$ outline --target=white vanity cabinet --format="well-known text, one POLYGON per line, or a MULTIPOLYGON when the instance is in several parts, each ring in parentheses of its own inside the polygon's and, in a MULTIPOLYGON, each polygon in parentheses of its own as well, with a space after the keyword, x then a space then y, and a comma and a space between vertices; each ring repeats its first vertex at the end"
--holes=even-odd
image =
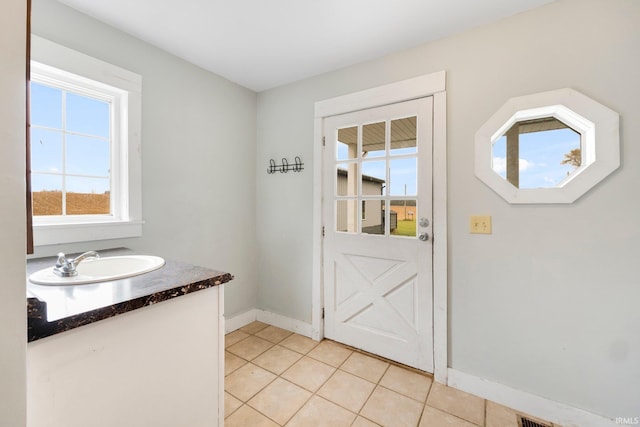
POLYGON ((224 337, 223 284, 135 310, 29 343, 27 351, 28 427, 201 427, 223 426, 224 337))

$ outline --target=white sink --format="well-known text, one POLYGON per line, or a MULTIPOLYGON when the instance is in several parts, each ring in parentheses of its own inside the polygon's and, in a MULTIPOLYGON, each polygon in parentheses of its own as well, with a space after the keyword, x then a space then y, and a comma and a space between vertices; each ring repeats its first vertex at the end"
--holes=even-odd
POLYGON ((53 273, 53 266, 38 271, 30 275, 29 279, 32 283, 42 285, 75 285, 95 283, 116 280, 146 273, 162 267, 165 263, 164 259, 160 257, 147 255, 126 255, 83 260, 76 268, 79 275, 71 277, 61 277, 53 273))

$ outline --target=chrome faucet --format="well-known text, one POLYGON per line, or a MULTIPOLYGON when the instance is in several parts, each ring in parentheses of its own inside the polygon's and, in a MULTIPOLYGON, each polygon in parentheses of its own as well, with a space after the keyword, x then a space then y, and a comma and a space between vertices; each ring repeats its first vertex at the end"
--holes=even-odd
POLYGON ((76 266, 81 262, 86 259, 91 258, 98 258, 101 256, 95 251, 89 251, 84 253, 73 259, 67 259, 64 253, 58 253, 58 258, 55 266, 53 270, 56 275, 63 277, 70 277, 77 276, 76 266))

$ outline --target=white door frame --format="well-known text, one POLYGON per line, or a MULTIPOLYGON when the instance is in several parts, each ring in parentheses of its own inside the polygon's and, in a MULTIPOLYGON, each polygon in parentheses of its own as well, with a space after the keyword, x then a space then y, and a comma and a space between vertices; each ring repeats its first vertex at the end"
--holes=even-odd
POLYGON ((323 254, 322 235, 322 172, 323 168, 322 155, 323 121, 326 117, 429 96, 433 96, 433 270, 433 326, 434 378, 437 382, 447 384, 448 345, 447 340, 447 231, 446 102, 446 71, 441 71, 322 101, 315 102, 314 125, 314 146, 313 223, 313 255, 312 312, 312 338, 319 340, 324 337, 322 314, 323 298, 323 279, 322 258, 323 254))

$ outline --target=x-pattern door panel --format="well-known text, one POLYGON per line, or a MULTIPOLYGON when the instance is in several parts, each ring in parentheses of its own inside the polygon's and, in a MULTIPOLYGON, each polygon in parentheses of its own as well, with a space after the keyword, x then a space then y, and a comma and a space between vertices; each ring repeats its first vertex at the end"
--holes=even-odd
POLYGON ((431 142, 432 134, 431 115, 432 103, 431 98, 417 100, 333 117, 325 120, 325 140, 323 216, 326 229, 324 248, 325 333, 327 337, 427 371, 433 372, 432 335, 432 247, 430 241, 420 241, 417 235, 431 232, 431 142), (419 225, 418 217, 428 220, 424 226, 419 225))
MULTIPOLYGON (((338 295, 335 303, 336 311, 336 321, 343 323, 349 323, 364 330, 383 334, 401 341, 406 341, 412 338, 416 331, 414 312, 403 314, 407 301, 414 300, 416 272, 415 266, 411 266, 406 263, 399 263, 392 274, 374 281, 369 281, 365 278, 362 270, 351 269, 354 265, 347 265, 344 258, 336 261, 336 275, 344 274, 344 278, 338 277, 336 291, 352 286, 356 288, 349 299, 340 301, 340 295, 338 295), (353 271, 360 273, 360 277, 354 277, 353 271), (397 295, 405 296, 396 302, 397 295), (407 332, 413 332, 410 336, 407 332), (380 316, 376 317, 377 312, 380 316)), ((374 263, 380 261, 377 259, 371 259, 374 263)))

